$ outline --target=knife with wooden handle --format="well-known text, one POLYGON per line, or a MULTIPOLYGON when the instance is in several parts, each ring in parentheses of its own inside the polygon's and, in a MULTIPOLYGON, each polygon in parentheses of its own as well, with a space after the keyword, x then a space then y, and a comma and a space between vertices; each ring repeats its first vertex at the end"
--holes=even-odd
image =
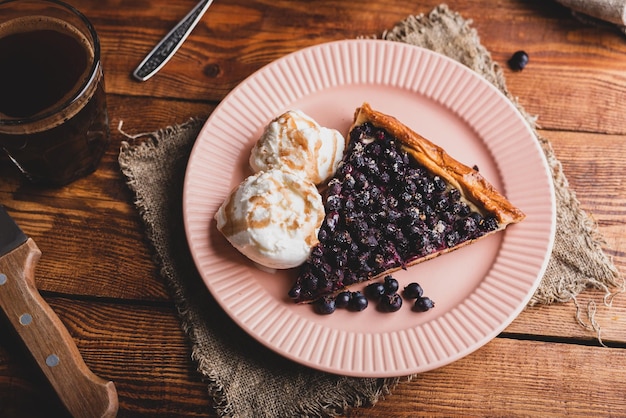
POLYGON ((41 253, 34 241, 26 236, 8 214, 4 208, 0 205, 0 307, 42 371, 71 415, 77 418, 116 417, 118 408, 117 392, 113 382, 104 380, 93 373, 85 363, 73 339, 59 318, 38 292, 35 281, 35 268, 41 253))

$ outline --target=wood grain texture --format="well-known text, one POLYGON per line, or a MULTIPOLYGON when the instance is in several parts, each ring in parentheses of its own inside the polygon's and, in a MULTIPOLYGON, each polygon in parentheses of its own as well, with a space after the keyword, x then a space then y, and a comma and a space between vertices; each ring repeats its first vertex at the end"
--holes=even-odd
MULTIPOLYGON (((49 303, 62 319, 74 338, 86 364, 97 374, 115 382, 118 391, 120 407, 119 416, 146 416, 155 417, 184 416, 203 416, 211 413, 205 384, 201 382, 191 361, 188 343, 181 329, 176 312, 172 305, 140 305, 116 304, 49 297, 49 303)), ((22 390, 36 392, 41 391, 44 395, 48 390, 46 385, 37 379, 25 378, 24 367, 8 366, 20 362, 27 362, 29 358, 22 358, 19 345, 12 339, 0 354, 0 385, 0 416, 4 417, 3 408, 11 406, 13 396, 22 397, 22 390), (14 379, 22 389, 14 389, 14 379), (16 392, 10 399, 10 392, 16 392)), ((56 416, 48 411, 48 415, 43 414, 34 416, 56 416)), ((63 409, 57 406, 56 410, 62 413, 63 409)))
POLYGON ((398 386, 392 395, 379 403, 375 408, 358 410, 349 416, 356 417, 471 416, 580 416, 595 416, 600 411, 607 415, 621 415, 626 405, 624 397, 618 392, 624 389, 624 382, 617 369, 626 359, 623 349, 608 349, 601 352, 593 348, 564 344, 513 340, 498 337, 479 351, 451 365, 419 376, 410 383, 398 386))
MULTIPOLYGON (((0 201, 43 252, 36 271, 38 288, 68 329, 91 371, 116 383, 120 403, 119 417, 215 417, 206 388, 190 358, 190 347, 180 327, 176 310, 153 262, 151 249, 116 160, 121 142, 128 139, 117 128, 131 135, 148 132, 197 117, 206 118, 235 86, 262 66, 294 50, 327 41, 378 35, 410 14, 427 13, 441 1, 382 0, 374 2, 315 1, 267 0, 216 2, 173 59, 150 82, 138 83, 129 74, 153 46, 195 4, 195 0, 157 1, 70 1, 91 18, 102 41, 112 141, 98 172, 61 189, 44 189, 24 183, 6 157, 0 157, 0 201)), ((447 4, 468 19, 506 75, 508 87, 530 114, 537 115, 542 134, 550 140, 584 209, 597 223, 606 240, 604 247, 622 273, 626 272, 626 159, 626 40, 617 30, 582 25, 556 2, 509 0, 449 0, 447 4), (521 72, 513 72, 506 67, 506 60, 519 48, 528 51, 531 63, 521 72)), ((347 415, 357 417, 461 416, 620 416, 626 408, 624 381, 618 371, 626 367, 626 296, 615 297, 612 308, 602 305, 602 291, 590 290, 579 297, 581 307, 595 301, 605 347, 600 346, 594 333, 576 323, 574 302, 526 309, 499 337, 464 359, 399 385, 374 407, 356 408, 347 415)), ((4 317, 0 322, 0 417, 42 417, 62 415, 64 409, 23 350, 4 317)))
MULTIPOLYGON (((473 354, 446 367, 420 375, 410 382, 403 382, 394 389, 393 393, 374 407, 353 410, 349 416, 370 417, 415 416, 416 412, 427 415, 556 416, 588 416, 598 409, 618 416, 626 407, 626 400, 623 396, 626 385, 619 371, 626 366, 626 352, 621 348, 600 348, 565 342, 551 342, 506 338, 497 338, 473 354)), ((209 404, 201 401, 205 394, 205 387, 194 374, 193 365, 187 357, 172 354, 187 351, 187 342, 179 327, 173 307, 134 306, 76 301, 50 297, 51 306, 64 317, 68 328, 74 336, 87 364, 96 372, 115 381, 120 398, 120 416, 203 416, 210 413, 209 404)), ((38 382, 24 379, 21 369, 7 366, 6 361, 14 361, 9 352, 0 351, 0 382, 1 394, 17 385, 20 393, 38 382)))

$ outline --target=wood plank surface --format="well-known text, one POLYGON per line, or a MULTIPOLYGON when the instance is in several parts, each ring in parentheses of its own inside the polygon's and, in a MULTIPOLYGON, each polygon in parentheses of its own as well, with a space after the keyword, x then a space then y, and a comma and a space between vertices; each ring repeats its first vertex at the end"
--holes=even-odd
MULTIPOLYGON (((401 383, 375 407, 354 410, 348 415, 358 417, 408 417, 420 414, 446 416, 452 415, 475 416, 589 416, 599 409, 608 415, 618 415, 626 409, 626 382, 619 371, 626 367, 626 351, 622 348, 599 348, 574 343, 500 337, 463 359, 437 370, 419 375, 410 382, 401 383)), ((114 380, 120 395, 121 416, 179 417, 209 414, 208 404, 202 402, 206 388, 196 375, 189 356, 175 356, 171 354, 188 351, 187 341, 179 328, 176 314, 172 306, 138 305, 122 305, 70 300, 63 298, 49 298, 51 305, 63 317, 87 364, 96 373, 114 380)), ((0 387, 18 385, 10 392, 0 391, 0 402, 30 396, 40 399, 48 412, 56 404, 40 380, 28 381, 21 377, 26 360, 18 353, 3 349, 0 353, 0 387)), ((27 399, 17 401, 26 404, 27 399)))
MULTIPOLYGON (((101 37, 112 141, 98 172, 62 189, 48 189, 26 184, 6 157, 0 157, 0 201, 44 253, 37 267, 37 285, 72 334, 87 364, 98 376, 115 381, 120 398, 120 417, 215 417, 205 384, 197 372, 166 285, 159 276, 142 225, 116 160, 122 140, 129 140, 119 129, 133 136, 187 121, 190 117, 207 118, 223 98, 255 70, 293 51, 322 42, 379 35, 410 14, 427 13, 441 1, 383 0, 372 2, 282 0, 216 1, 178 53, 154 78, 144 84, 132 80, 129 74, 156 42, 195 5, 196 0, 164 1, 69 0, 92 20, 101 37)), ((621 272, 626 272, 626 70, 626 36, 612 28, 584 25, 553 0, 450 1, 446 3, 471 21, 482 42, 505 73, 509 89, 530 114, 537 115, 541 134, 550 140, 582 207, 597 223, 606 241, 603 246, 621 272), (522 72, 511 72, 505 61, 519 48, 528 51, 531 63, 522 72)), ((616 296, 611 307, 602 305, 603 291, 591 290, 578 297, 583 313, 589 302, 597 304, 596 320, 602 328, 603 348, 593 332, 576 322, 574 302, 526 309, 500 336, 464 359, 400 384, 374 407, 355 408, 347 416, 358 417, 471 416, 623 416, 626 409, 626 382, 619 371, 626 368, 626 296, 616 296)), ((15 337, 4 319, 0 317, 0 417, 35 417, 62 416, 62 407, 15 337)))

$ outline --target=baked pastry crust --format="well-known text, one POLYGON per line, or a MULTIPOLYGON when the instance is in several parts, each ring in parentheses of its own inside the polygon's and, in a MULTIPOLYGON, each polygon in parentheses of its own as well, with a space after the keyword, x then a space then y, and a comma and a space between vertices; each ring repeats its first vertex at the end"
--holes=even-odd
POLYGON ((357 126, 368 122, 377 127, 384 129, 401 142, 403 148, 417 161, 433 173, 440 176, 462 192, 463 197, 473 204, 473 209, 477 210, 482 213, 488 212, 496 217, 501 229, 512 223, 517 223, 525 219, 525 214, 517 208, 502 195, 477 171, 454 159, 443 149, 409 128, 393 117, 374 110, 367 102, 355 110, 354 122, 350 130, 351 131, 357 126))

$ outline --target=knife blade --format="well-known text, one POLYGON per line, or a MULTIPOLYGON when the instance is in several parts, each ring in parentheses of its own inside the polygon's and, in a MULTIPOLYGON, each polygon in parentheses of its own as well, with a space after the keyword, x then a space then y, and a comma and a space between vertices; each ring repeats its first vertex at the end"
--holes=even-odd
POLYGON ((26 242, 27 237, 9 216, 1 205, 0 210, 3 214, 0 214, 0 256, 5 254, 16 248, 26 242))
POLYGON ((35 268, 41 253, 35 242, 24 233, 9 215, 4 207, 0 204, 0 307, 68 411, 73 417, 113 417, 117 415, 118 405, 117 391, 113 382, 104 380, 93 373, 85 363, 73 339, 64 325, 57 315, 42 297, 36 287, 35 276, 35 268))

